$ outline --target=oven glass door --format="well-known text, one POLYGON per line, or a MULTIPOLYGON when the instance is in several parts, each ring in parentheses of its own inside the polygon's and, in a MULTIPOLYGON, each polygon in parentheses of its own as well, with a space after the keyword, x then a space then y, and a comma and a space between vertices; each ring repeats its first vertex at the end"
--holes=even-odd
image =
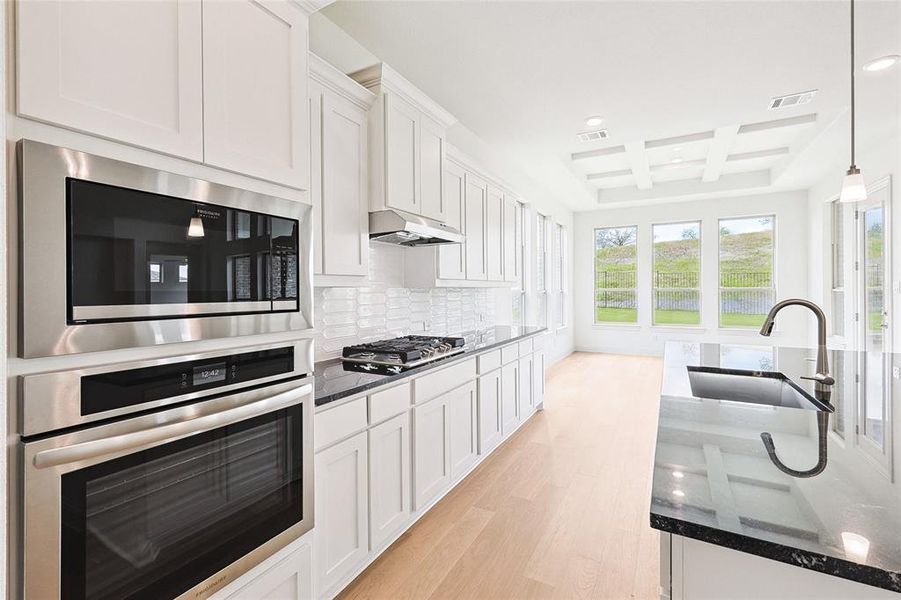
POLYGON ((67 178, 69 324, 229 314, 298 310, 298 221, 274 216, 77 179, 67 178))
POLYGON ((61 478, 61 527, 60 585, 63 599, 118 600, 144 598, 170 598, 178 596, 303 519, 301 404, 289 407, 63 474, 61 478))

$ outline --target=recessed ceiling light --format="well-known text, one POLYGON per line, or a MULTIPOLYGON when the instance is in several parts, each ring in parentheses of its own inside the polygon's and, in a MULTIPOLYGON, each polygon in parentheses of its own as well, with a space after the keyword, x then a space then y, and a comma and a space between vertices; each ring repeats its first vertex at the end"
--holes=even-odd
POLYGON ((677 164, 682 163, 684 159, 681 157, 675 157, 671 159, 671 163, 673 164, 677 164))
POLYGON ((595 127, 601 125, 604 121, 604 117, 595 115, 596 116, 591 116, 587 118, 585 122, 586 126, 591 127, 595 127))
POLYGON ((673 490, 673 495, 677 497, 684 497, 685 495, 685 493, 681 490, 676 489, 678 490, 673 490))
POLYGON ((673 471, 672 474, 673 477, 677 479, 680 479, 684 478, 684 473, 680 471, 673 471))
POLYGON ((864 70, 870 72, 875 72, 887 69, 895 65, 901 59, 901 55, 887 55, 875 59, 867 63, 863 67, 864 70))

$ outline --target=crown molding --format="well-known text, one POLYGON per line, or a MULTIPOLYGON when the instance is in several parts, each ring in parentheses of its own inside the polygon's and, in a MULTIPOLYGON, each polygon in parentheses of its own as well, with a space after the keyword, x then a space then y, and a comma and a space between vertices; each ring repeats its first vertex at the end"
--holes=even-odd
POLYGON ((335 67, 313 52, 309 52, 309 63, 310 77, 327 88, 352 102, 367 111, 375 101, 375 94, 352 79, 335 67))
POLYGON ((349 74, 350 77, 364 87, 376 93, 387 92, 396 94, 425 112, 445 129, 456 123, 457 119, 422 91, 385 63, 381 62, 349 74))
POLYGON ((333 3, 336 0, 293 0, 294 4, 300 8, 308 16, 333 3))

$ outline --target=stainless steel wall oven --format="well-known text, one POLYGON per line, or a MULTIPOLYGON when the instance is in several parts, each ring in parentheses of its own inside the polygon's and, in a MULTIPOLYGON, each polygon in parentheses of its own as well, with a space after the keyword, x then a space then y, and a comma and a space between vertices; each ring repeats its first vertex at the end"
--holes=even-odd
POLYGON ((24 592, 26 598, 98 599, 205 598, 313 527, 313 477, 312 432, 313 394, 311 340, 260 346, 80 370, 32 375, 22 377, 23 449, 24 592))
POLYGON ((19 144, 21 215, 21 306, 23 327, 20 338, 20 356, 34 357, 288 330, 311 328, 311 207, 301 203, 220 185, 24 139, 19 144))

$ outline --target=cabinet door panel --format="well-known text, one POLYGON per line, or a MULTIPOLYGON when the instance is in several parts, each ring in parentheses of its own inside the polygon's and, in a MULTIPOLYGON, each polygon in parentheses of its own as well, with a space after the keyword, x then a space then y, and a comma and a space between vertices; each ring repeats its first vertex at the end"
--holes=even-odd
POLYGON ((319 275, 323 274, 323 250, 322 181, 323 150, 322 127, 323 113, 322 109, 323 99, 326 92, 325 88, 317 82, 309 81, 309 90, 310 148, 311 158, 310 195, 312 207, 314 274, 319 275))
POLYGON ((315 491, 316 539, 317 559, 315 568, 318 594, 328 590, 363 562, 368 554, 368 461, 367 432, 362 432, 349 439, 319 452, 315 458, 315 491))
POLYGON ((502 190, 490 187, 487 194, 486 219, 486 234, 485 238, 487 267, 487 278, 492 281, 504 281, 503 232, 504 198, 502 190))
POLYGON ((484 181, 468 173, 465 178, 465 193, 464 226, 465 230, 466 278, 470 280, 487 280, 487 267, 485 241, 485 215, 487 199, 487 187, 484 181))
POLYGON ((414 408, 414 471, 415 509, 419 511, 450 484, 449 421, 447 394, 414 408))
POLYGON ((366 118, 365 112, 347 100, 327 92, 323 97, 322 108, 322 187, 323 273, 329 275, 366 275, 368 271, 368 226, 366 118))
POLYGON ((479 444, 479 453, 484 455, 498 445, 503 436, 502 398, 501 387, 501 370, 498 369, 479 378, 478 383, 479 444))
POLYGON ((166 2, 74 2, 63 0, 17 2, 17 13, 18 111, 20 115, 193 160, 201 160, 203 156, 201 10, 200 0, 181 0, 166 2))
MULTIPOLYGON (((444 176, 444 198, 446 206, 446 224, 459 229, 465 234, 465 227, 463 221, 465 197, 465 174, 463 170, 451 163, 447 163, 444 176)), ((448 244, 438 246, 438 274, 441 279, 466 279, 466 265, 465 244, 448 244)))
POLYGON ((302 189, 310 189, 307 104, 308 66, 307 16, 287 2, 266 2, 254 0, 234 0, 229 2, 207 1, 203 6, 204 161, 212 165, 302 189))
POLYGON ((409 521, 411 513, 410 506, 410 429, 409 412, 405 412, 371 429, 369 433, 370 485, 370 550, 376 550, 409 521))
POLYGON ((503 219, 503 261, 504 265, 503 272, 505 281, 517 281, 519 276, 517 268, 518 241, 517 234, 517 221, 516 217, 517 209, 517 202, 508 196, 504 198, 503 219))
POLYGON ((386 94, 384 98, 385 124, 385 202, 387 206, 417 214, 420 213, 419 196, 419 111, 403 100, 391 94, 386 94))
POLYGON ((502 367, 501 378, 503 433, 504 437, 510 434, 516 427, 519 421, 518 386, 519 388, 519 362, 513 362, 502 367))
POLYGON ((532 391, 533 381, 533 376, 532 372, 533 366, 533 356, 529 355, 519 359, 519 385, 518 392, 519 414, 520 420, 525 420, 535 411, 534 398, 532 391))
POLYGON ((477 423, 477 405, 476 386, 475 382, 470 382, 449 393, 450 437, 451 475, 454 480, 460 477, 476 461, 478 454, 477 423))
POLYGON ((539 405, 543 405, 545 385, 545 353, 542 351, 536 351, 533 356, 532 371, 532 405, 537 408, 539 405))
POLYGON ((257 574, 238 590, 219 599, 219 593, 210 600, 257 600, 261 599, 274 600, 308 600, 312 598, 311 581, 311 550, 309 545, 304 544, 261 573, 257 574))
POLYGON ((420 121, 420 188, 421 210, 423 215, 444 222, 447 217, 447 212, 443 194, 444 161, 445 149, 445 133, 441 126, 423 114, 420 121))

